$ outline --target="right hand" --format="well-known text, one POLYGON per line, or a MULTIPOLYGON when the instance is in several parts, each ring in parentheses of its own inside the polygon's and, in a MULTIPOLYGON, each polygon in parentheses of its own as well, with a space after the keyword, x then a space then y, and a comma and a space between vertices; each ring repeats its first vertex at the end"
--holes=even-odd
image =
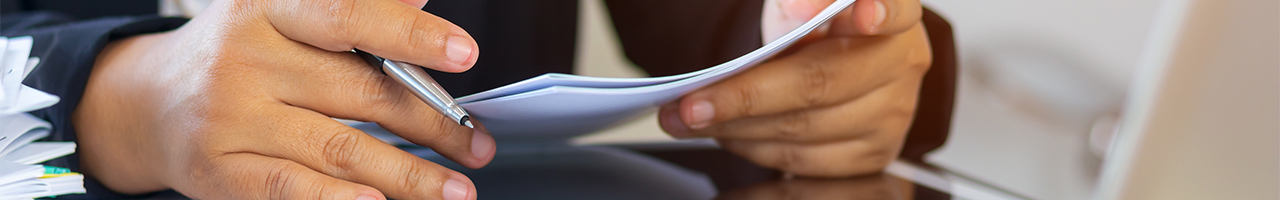
POLYGON ((480 168, 494 158, 495 142, 479 123, 476 130, 463 127, 437 113, 393 80, 347 51, 357 48, 394 60, 399 60, 447 72, 467 71, 479 57, 476 42, 462 28, 419 9, 427 0, 325 0, 303 1, 271 0, 219 0, 176 31, 132 37, 109 44, 98 57, 82 100, 73 114, 83 171, 119 193, 138 194, 170 188, 199 199, 476 199, 475 186, 466 176, 401 150, 330 118, 342 118, 374 122, 410 141, 428 147, 465 167, 480 168))

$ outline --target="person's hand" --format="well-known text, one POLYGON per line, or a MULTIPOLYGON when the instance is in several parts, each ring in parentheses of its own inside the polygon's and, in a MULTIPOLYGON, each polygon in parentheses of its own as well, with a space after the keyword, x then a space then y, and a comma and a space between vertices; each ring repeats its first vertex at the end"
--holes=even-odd
MULTIPOLYGON (((897 157, 913 117, 921 80, 933 60, 928 38, 919 22, 921 8, 917 0, 861 0, 829 23, 829 31, 813 33, 782 55, 733 77, 690 93, 678 100, 661 107, 659 115, 662 128, 676 138, 714 137, 723 148, 764 166, 803 176, 850 176, 880 171, 897 157)), ((763 22, 765 37, 770 40, 779 35, 769 32, 784 32, 801 23, 783 27, 782 22, 789 20, 803 22, 830 4, 831 0, 767 0, 763 22)))
MULTIPOLYGON (((915 26, 919 23, 922 13, 922 8, 919 0, 856 0, 855 3, 824 24, 825 30, 816 30, 814 34, 809 35, 810 39, 834 36, 839 37, 889 35, 901 33, 915 26)), ((836 0, 766 0, 761 20, 762 38, 767 42, 777 38, 808 21, 836 0)))
POLYGON ((476 199, 474 184, 466 176, 401 150, 336 121, 330 117, 375 122, 414 143, 424 145, 462 165, 476 169, 485 165, 494 157, 494 139, 477 124, 477 131, 461 126, 437 113, 395 82, 348 51, 357 48, 391 59, 404 61, 447 72, 460 72, 471 68, 478 56, 477 46, 468 33, 452 23, 419 10, 427 0, 326 0, 304 1, 268 0, 218 0, 187 24, 171 32, 138 36, 111 43, 99 56, 81 101, 73 115, 83 171, 119 193, 138 194, 170 188, 199 199, 476 199))

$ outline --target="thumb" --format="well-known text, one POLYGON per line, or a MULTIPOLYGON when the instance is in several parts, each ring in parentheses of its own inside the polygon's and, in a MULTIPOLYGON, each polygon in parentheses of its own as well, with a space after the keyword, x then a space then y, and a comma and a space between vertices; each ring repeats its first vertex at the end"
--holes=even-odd
POLYGON ((429 0, 398 0, 409 5, 422 9, 428 1, 429 0))
MULTIPOLYGON (((919 0, 857 0, 853 5, 839 13, 818 30, 806 37, 820 37, 817 35, 848 36, 887 35, 895 34, 905 31, 919 22, 922 10, 919 0)), ((772 41, 809 20, 836 0, 766 0, 762 16, 762 38, 764 42, 772 41)))
POLYGON ((844 36, 851 35, 891 35, 905 32, 919 23, 922 13, 922 7, 919 0, 859 0, 851 6, 851 13, 847 10, 832 21, 831 34, 844 36))
MULTIPOLYGON (((778 38, 808 21, 822 10, 827 5, 835 0, 766 0, 762 14, 761 25, 762 40, 765 44, 778 38)), ((815 35, 823 35, 826 31, 826 25, 813 32, 818 34, 811 34, 805 37, 812 37, 815 35)))

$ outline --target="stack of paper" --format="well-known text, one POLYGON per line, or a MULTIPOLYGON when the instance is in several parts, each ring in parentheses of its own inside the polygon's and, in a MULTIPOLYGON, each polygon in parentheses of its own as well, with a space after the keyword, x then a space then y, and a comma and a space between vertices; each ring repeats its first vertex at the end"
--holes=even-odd
MULTIPOLYGON (((770 58, 803 37, 852 4, 856 0, 837 0, 812 19, 781 37, 747 54, 717 66, 694 72, 664 77, 642 78, 611 78, 589 77, 564 74, 546 74, 509 85, 457 99, 460 104, 476 119, 483 123, 497 138, 533 138, 562 139, 604 129, 622 122, 675 99, 686 93, 746 70, 770 58)), ((369 124, 351 124, 355 127, 375 135, 385 135, 386 131, 369 124)))
POLYGON ((21 84, 22 82, 40 60, 36 58, 29 58, 33 41, 31 37, 4 38, 0 37, 0 49, 4 49, 0 57, 0 199, 23 199, 84 192, 83 183, 83 175, 61 168, 37 165, 36 164, 73 153, 76 147, 74 142, 34 142, 37 140, 49 136, 51 124, 25 112, 27 112, 51 106, 59 101, 58 97, 21 84))

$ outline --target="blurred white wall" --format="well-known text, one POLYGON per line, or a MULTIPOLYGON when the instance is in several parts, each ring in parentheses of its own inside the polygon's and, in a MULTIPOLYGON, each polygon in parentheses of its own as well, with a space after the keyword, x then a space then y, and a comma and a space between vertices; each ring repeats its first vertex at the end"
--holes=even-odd
POLYGON ((1280 13, 1280 0, 1166 0, 1159 13, 1147 49, 1136 72, 1123 117, 1124 124, 1104 165, 1103 175, 1097 194, 1100 199, 1280 199, 1280 132, 1280 13))
POLYGON ((924 0, 924 4, 934 9, 950 20, 954 27, 961 66, 960 83, 951 136, 944 147, 928 157, 930 162, 965 175, 1038 199, 1087 199, 1094 187, 1101 158, 1089 150, 1089 132, 1096 125, 1099 132, 1110 133, 1106 121, 1113 119, 1137 64, 1159 0, 924 0))

